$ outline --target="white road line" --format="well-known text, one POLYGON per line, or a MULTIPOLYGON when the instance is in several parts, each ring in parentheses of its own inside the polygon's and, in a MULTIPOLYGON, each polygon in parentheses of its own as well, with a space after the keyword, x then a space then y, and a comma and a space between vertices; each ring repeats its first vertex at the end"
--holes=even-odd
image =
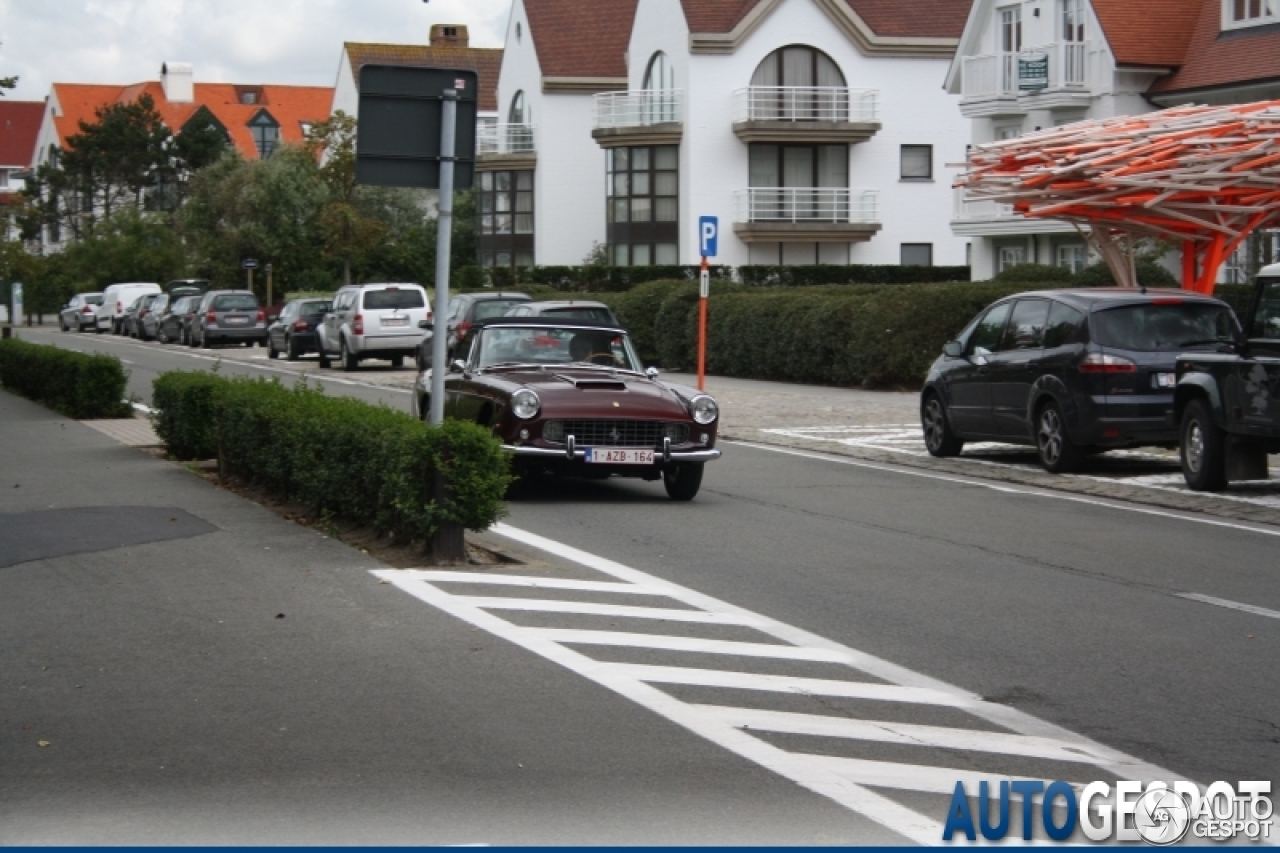
POLYGON ((1072 744, 1053 739, 986 731, 845 718, 712 705, 695 705, 713 717, 737 728, 774 732, 882 742, 904 745, 1016 755, 1059 761, 1095 764, 1105 760, 1105 756, 1094 755, 1072 744))
POLYGON ((690 637, 609 631, 545 628, 525 628, 524 630, 541 639, 559 643, 589 645, 617 646, 787 660, 846 663, 846 656, 837 651, 820 648, 808 648, 778 644, 718 640, 690 637))
POLYGON ((876 822, 918 844, 937 844, 942 837, 942 824, 815 763, 807 756, 789 753, 731 727, 709 721, 686 704, 642 682, 613 674, 609 667, 527 630, 519 628, 480 609, 458 603, 455 597, 395 570, 375 570, 372 574, 451 615, 535 653, 591 680, 730 751, 876 822))
POLYGON ((880 701, 968 708, 980 702, 978 698, 925 688, 766 674, 638 664, 606 664, 620 675, 651 683, 678 684, 806 695, 850 698, 880 701))
POLYGON ((751 626, 755 621, 739 615, 667 608, 642 607, 557 600, 545 600, 522 598, 508 598, 457 596, 459 600, 476 607, 488 610, 511 610, 571 614, 609 616, 705 624, 751 626))
MULTIPOLYGON (((992 781, 997 774, 971 770, 828 756, 808 755, 809 759, 817 765, 837 774, 855 784, 949 795, 953 793, 957 782, 963 781, 968 792, 976 792, 981 781, 992 781)), ((1006 774, 998 774, 999 780, 1044 782, 1043 778, 1035 778, 1006 774)), ((930 843, 937 844, 942 840, 940 835, 930 843)))
POLYGON ((1108 509, 1166 518, 1180 521, 1251 532, 1280 538, 1280 528, 1268 527, 1212 519, 1193 514, 1142 507, 1118 501, 1090 498, 1077 495, 989 482, 963 475, 944 474, 852 459, 818 452, 797 450, 738 440, 726 440, 725 443, 764 451, 895 474, 981 488, 1004 493, 1025 495, 1095 506, 1108 509))
POLYGON ((529 576, 501 575, 482 575, 477 573, 430 570, 403 570, 401 575, 434 583, 453 582, 468 584, 483 584, 566 590, 571 590, 660 596, 665 594, 661 589, 630 583, 570 580, 529 576))
POLYGON ((1280 620, 1280 612, 1252 605, 1245 604, 1194 593, 1180 593, 1176 596, 1185 599, 1250 613, 1280 620))

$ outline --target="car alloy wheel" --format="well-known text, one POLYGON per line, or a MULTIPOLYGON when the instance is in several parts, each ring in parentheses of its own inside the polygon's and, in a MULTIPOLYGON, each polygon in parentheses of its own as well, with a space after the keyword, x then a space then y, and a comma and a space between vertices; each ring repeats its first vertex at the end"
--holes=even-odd
POLYGON ((340 360, 344 371, 349 372, 353 372, 357 370, 359 365, 358 357, 348 349, 347 343, 344 337, 340 342, 340 360))
POLYGON ((61 331, 65 333, 71 331, 69 326, 64 318, 60 318, 60 325, 61 331))
POLYGON ((1056 403, 1048 402, 1040 409, 1037 419, 1037 429, 1036 436, 1038 453, 1043 467, 1051 473, 1065 473, 1078 469, 1082 458, 1081 450, 1072 443, 1067 433, 1061 411, 1056 403))
POLYGON ((297 341, 290 336, 286 337, 286 358, 290 361, 297 361, 301 355, 301 351, 297 341))
POLYGON ((1187 406, 1182 420, 1180 449, 1181 465, 1185 481, 1193 491, 1219 491, 1227 485, 1225 470, 1225 438, 1223 432, 1213 420, 1209 406, 1202 400, 1194 400, 1187 406))
POLYGON ((963 448, 963 442, 951 430, 942 401, 936 393, 929 393, 922 411, 922 424, 927 448, 930 454, 936 457, 946 457, 958 455, 963 448))
POLYGON ((276 349, 273 338, 268 338, 267 345, 268 352, 267 353, 269 359, 278 359, 280 352, 276 349))

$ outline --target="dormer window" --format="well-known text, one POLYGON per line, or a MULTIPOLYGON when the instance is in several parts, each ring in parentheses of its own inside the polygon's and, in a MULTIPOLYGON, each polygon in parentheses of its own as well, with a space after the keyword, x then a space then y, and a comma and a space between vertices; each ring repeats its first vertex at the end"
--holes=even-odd
POLYGON ((1222 15, 1222 30, 1240 29, 1280 23, 1280 0, 1223 0, 1222 15))
POLYGON ((236 94, 237 100, 240 105, 250 106, 261 105, 264 101, 260 87, 242 87, 236 87, 236 94))
POLYGON ((278 146, 280 139, 279 124, 263 109, 258 112, 248 124, 256 148, 260 159, 264 160, 268 158, 278 146))

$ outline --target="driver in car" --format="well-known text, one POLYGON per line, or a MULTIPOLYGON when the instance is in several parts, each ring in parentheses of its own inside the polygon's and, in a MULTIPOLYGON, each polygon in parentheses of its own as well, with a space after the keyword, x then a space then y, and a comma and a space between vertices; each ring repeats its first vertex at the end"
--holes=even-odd
POLYGON ((602 336, 587 332, 581 332, 572 339, 569 346, 570 357, 573 362, 577 362, 611 366, 616 366, 617 362, 610 350, 609 344, 602 336))

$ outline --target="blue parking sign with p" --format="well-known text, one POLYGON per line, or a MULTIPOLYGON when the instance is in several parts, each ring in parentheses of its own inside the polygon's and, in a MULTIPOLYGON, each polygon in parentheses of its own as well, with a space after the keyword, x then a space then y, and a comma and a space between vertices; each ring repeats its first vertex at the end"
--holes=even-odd
POLYGON ((700 255, 704 257, 715 257, 718 252, 718 216, 702 216, 699 220, 699 233, 700 255))

